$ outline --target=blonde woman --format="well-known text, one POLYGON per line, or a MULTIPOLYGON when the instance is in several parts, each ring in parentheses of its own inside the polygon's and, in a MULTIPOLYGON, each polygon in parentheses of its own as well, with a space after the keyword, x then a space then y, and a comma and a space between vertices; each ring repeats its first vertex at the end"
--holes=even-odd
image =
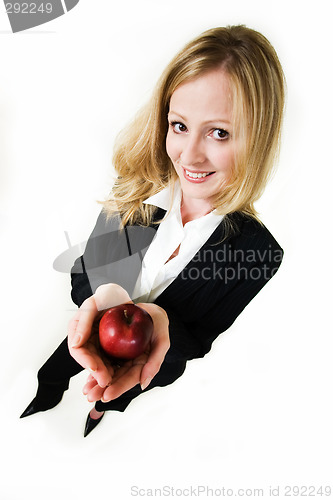
POLYGON ((254 205, 264 190, 273 168, 279 145, 284 104, 284 76, 275 50, 262 34, 243 26, 210 29, 189 43, 170 63, 163 74, 149 103, 119 137, 115 147, 114 162, 117 178, 109 198, 105 203, 82 256, 75 263, 72 270, 72 299, 80 307, 69 325, 68 336, 38 372, 38 391, 22 417, 54 407, 59 403, 71 377, 85 368, 91 371, 83 391, 94 405, 87 418, 85 436, 100 422, 106 410, 124 411, 133 398, 154 387, 169 385, 182 375, 189 360, 202 357, 211 349, 213 341, 232 324, 244 308, 276 272, 282 260, 283 251, 266 227, 259 221, 254 205), (151 314, 154 325, 153 337, 147 352, 132 361, 115 365, 105 360, 99 349, 97 331, 102 312, 109 307, 133 301, 151 314))

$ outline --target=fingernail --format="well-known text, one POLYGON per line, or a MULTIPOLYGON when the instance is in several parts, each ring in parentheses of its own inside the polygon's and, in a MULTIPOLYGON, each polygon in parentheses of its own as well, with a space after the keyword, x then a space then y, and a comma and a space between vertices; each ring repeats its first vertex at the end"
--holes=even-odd
POLYGON ((141 389, 144 390, 147 388, 150 383, 152 379, 153 378, 150 377, 146 378, 144 382, 141 385, 141 389))
POLYGON ((74 338, 72 342, 71 347, 73 348, 77 347, 78 343, 79 344, 81 340, 81 337, 78 333, 74 338))
POLYGON ((96 373, 97 370, 95 369, 90 368, 92 367, 87 367, 88 371, 91 373, 96 373))
POLYGON ((100 387, 105 389, 106 388, 112 385, 112 382, 110 382, 108 383, 103 385, 99 384, 100 387))

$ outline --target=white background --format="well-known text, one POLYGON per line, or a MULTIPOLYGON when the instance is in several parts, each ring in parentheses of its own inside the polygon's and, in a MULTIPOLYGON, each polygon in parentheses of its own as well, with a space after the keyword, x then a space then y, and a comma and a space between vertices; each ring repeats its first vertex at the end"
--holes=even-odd
POLYGON ((3 6, 0 10, 0 170, 1 272, 1 356, 2 366, 1 453, 3 460, 0 498, 5 500, 73 498, 131 498, 131 485, 146 489, 167 486, 182 489, 201 485, 213 488, 264 488, 268 499, 269 488, 280 486, 281 498, 287 485, 318 486, 332 484, 332 397, 331 252, 332 114, 332 44, 329 1, 269 1, 130 0, 123 2, 82 0, 70 13, 35 29, 13 35, 3 6), (73 247, 88 238, 100 209, 96 201, 108 195, 112 176, 111 157, 114 137, 147 99, 159 75, 175 52, 194 36, 213 26, 243 23, 264 33, 277 48, 289 85, 283 144, 278 172, 258 205, 262 219, 285 250, 285 259, 279 273, 252 302, 204 359, 190 362, 184 376, 171 387, 152 391, 131 404, 125 413, 108 413, 98 428, 84 440, 82 431, 90 405, 80 391, 86 376, 85 372, 74 379, 61 404, 51 411, 20 420, 19 416, 35 394, 37 370, 65 335, 68 321, 76 309, 70 298, 70 275, 53 270, 53 260, 67 249, 66 231, 73 247))

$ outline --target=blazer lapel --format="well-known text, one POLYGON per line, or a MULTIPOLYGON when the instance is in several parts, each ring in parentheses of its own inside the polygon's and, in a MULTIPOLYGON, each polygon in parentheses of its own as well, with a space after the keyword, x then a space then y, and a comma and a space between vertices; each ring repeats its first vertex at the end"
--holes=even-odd
MULTIPOLYGON (((208 290, 214 286, 214 271, 218 272, 217 265, 228 265, 228 260, 230 245, 232 245, 232 238, 238 235, 240 231, 241 219, 237 213, 228 215, 233 223, 234 230, 230 235, 226 237, 226 227, 223 219, 209 238, 177 277, 162 293, 159 297, 162 301, 171 297, 179 303, 186 304, 190 303, 192 308, 198 307, 205 301, 208 290), (202 294, 199 292, 202 288, 202 294), (193 301, 195 296, 195 303, 193 301)), ((216 273, 216 278, 220 279, 220 275, 216 273)))

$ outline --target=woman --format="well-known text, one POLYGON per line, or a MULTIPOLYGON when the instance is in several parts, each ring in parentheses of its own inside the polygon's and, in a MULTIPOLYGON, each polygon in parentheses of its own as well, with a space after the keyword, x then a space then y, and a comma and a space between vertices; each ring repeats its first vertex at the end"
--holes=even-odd
POLYGON ((72 299, 80 307, 69 325, 68 336, 38 372, 39 384, 36 397, 21 416, 25 416, 54 407, 61 399, 71 377, 86 367, 91 372, 83 390, 89 401, 97 402, 87 417, 85 436, 100 422, 106 410, 124 411, 133 398, 154 387, 169 385, 183 374, 188 360, 205 356, 218 335, 230 326, 245 307, 275 273, 282 261, 282 249, 258 218, 253 204, 261 195, 270 175, 279 145, 284 102, 284 77, 277 55, 267 39, 259 33, 243 26, 210 29, 188 44, 170 63, 163 74, 149 103, 121 135, 115 148, 114 165, 118 176, 109 199, 105 203, 83 255, 76 261, 72 270, 72 299), (102 311, 110 306, 133 301, 151 315, 155 327, 149 350, 135 360, 118 365, 107 362, 99 352, 97 330, 102 311))

